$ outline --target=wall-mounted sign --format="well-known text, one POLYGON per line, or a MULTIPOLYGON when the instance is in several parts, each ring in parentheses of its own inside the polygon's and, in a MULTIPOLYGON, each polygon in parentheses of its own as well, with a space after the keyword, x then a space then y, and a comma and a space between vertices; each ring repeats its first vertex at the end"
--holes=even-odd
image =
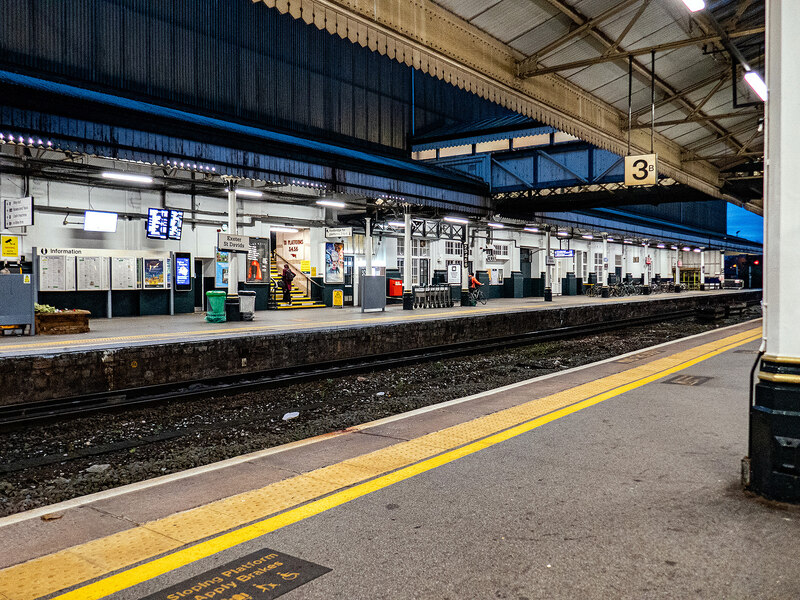
POLYGON ((3 224, 4 228, 29 226, 33 225, 34 212, 33 211, 33 197, 23 197, 25 198, 7 199, 2 200, 3 216, 3 224))
POLYGON ((624 182, 626 186, 655 185, 657 182, 657 154, 648 154, 646 155, 626 156, 624 159, 625 166, 624 173, 624 182))
POLYGON ((545 264, 549 266, 552 266, 556 264, 555 262, 555 258, 552 256, 546 256, 545 259, 545 264))
POLYGON ((0 238, 0 258, 8 260, 8 259, 19 260, 19 237, 11 235, 2 235, 0 238))
POLYGON ((331 238, 352 237, 353 233, 353 227, 345 227, 337 228, 325 227, 325 238, 331 238))
POLYGON ((461 265, 457 264, 449 264, 448 267, 448 284, 455 284, 453 285, 461 284, 461 278, 462 270, 461 265))
POLYGON ((302 273, 306 273, 307 274, 311 272, 311 265, 309 260, 302 260, 301 263, 300 269, 302 273))
POLYGON ((250 250, 250 240, 248 236, 218 233, 218 246, 219 250, 248 253, 250 250))
POLYGON ((217 250, 215 254, 215 288, 228 288, 229 263, 228 261, 229 257, 228 252, 217 250))
POLYGON ((144 261, 144 289, 162 289, 166 287, 165 262, 163 259, 153 258, 146 258, 144 261))
POLYGON ((554 258, 571 258, 575 256, 575 249, 554 249, 554 258))

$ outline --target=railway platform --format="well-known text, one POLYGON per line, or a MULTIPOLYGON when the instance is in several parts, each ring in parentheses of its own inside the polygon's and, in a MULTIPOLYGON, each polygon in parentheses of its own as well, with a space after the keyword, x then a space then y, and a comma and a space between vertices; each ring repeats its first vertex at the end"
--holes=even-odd
POLYGON ((601 299, 578 296, 560 297, 549 303, 539 299, 493 300, 486 306, 406 311, 392 306, 384 313, 361 313, 359 308, 323 309, 295 313, 274 311, 258 313, 258 321, 215 324, 204 322, 201 314, 166 317, 146 317, 91 320, 91 332, 72 336, 0 337, 0 389, 4 390, 0 403, 5 405, 152 386, 256 373, 421 350, 443 344, 466 344, 488 339, 529 335, 566 328, 624 326, 632 321, 676 314, 690 314, 699 308, 759 302, 760 290, 729 291, 725 290, 624 298, 601 299))
POLYGON ((188 471, 0 519, 0 599, 5 600, 176 599, 233 600, 272 598, 286 591, 286 599, 353 598, 794 598, 800 593, 800 577, 794 561, 800 549, 799 509, 758 500, 741 489, 739 464, 747 449, 748 397, 746 384, 761 338, 760 321, 751 321, 329 434, 188 471))

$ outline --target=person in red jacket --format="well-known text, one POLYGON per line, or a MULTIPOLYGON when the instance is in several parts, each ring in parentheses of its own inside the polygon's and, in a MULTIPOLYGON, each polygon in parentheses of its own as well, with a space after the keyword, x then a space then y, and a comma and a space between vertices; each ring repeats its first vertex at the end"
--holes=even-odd
POLYGON ((468 278, 469 286, 470 291, 473 291, 479 287, 483 285, 484 284, 480 283, 474 275, 474 273, 470 273, 468 278))
POLYGON ((292 281, 295 277, 288 263, 284 265, 281 277, 284 289, 284 296, 283 301, 286 303, 291 304, 291 297, 292 281))

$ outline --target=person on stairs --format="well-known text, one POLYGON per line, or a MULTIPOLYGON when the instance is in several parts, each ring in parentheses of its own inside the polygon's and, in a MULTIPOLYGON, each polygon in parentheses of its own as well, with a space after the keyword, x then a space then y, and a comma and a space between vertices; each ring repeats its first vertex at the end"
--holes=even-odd
POLYGON ((295 277, 295 273, 293 273, 288 263, 284 265, 284 268, 281 275, 284 291, 284 295, 283 302, 287 303, 291 306, 291 296, 292 282, 295 277))

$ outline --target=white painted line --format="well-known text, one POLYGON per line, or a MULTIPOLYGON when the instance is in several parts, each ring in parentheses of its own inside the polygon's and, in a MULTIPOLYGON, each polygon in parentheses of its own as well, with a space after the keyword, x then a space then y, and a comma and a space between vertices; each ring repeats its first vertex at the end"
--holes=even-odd
POLYGON ((708 331, 608 358, 603 360, 540 376, 461 398, 451 400, 402 413, 359 425, 340 431, 305 439, 179 472, 107 490, 0 518, 0 528, 53 513, 90 505, 91 503, 181 480, 237 465, 322 441, 405 419, 496 394, 549 379, 566 375, 619 360, 630 356, 684 342, 731 329, 751 325, 761 319, 749 321, 708 331))

